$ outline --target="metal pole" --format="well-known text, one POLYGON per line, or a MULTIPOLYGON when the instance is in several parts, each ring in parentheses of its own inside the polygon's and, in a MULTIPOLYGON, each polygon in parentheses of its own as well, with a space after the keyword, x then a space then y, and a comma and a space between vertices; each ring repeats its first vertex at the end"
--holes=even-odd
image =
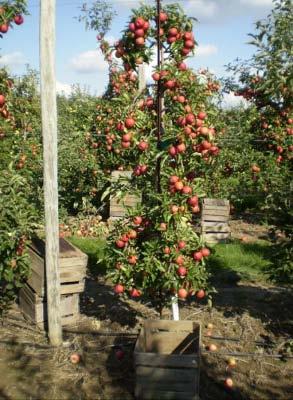
POLYGON ((55 0, 40 0, 40 61, 41 85, 42 137, 43 135, 44 189, 45 217, 46 249, 46 283, 48 326, 50 343, 54 346, 60 346, 62 343, 62 336, 60 302, 59 252, 58 205, 57 157, 57 116, 56 93, 55 60, 55 0))

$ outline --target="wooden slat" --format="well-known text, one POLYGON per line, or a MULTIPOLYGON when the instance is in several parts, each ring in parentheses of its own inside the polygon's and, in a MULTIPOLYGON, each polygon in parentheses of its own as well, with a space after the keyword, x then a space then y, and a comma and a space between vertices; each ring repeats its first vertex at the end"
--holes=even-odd
POLYGON ((220 206, 207 204, 203 204, 202 208, 206 210, 229 210, 230 212, 230 207, 226 205, 224 206, 220 206))
POLYGON ((148 367, 139 365, 136 369, 136 375, 141 377, 141 378, 145 377, 150 380, 157 381, 162 380, 163 382, 177 380, 179 376, 182 382, 189 383, 195 379, 195 373, 193 369, 188 369, 172 368, 148 367))
POLYGON ((229 233, 206 233, 203 235, 203 239, 208 242, 215 243, 213 242, 225 241, 231 238, 229 233))
POLYGON ((201 229, 202 227, 202 232, 215 232, 219 233, 223 232, 227 232, 227 233, 231 231, 230 227, 229 227, 228 223, 221 223, 210 221, 204 221, 202 224, 201 229))
POLYGON ((225 199, 216 199, 206 198, 203 200, 203 204, 215 205, 220 206, 229 206, 229 200, 225 199))
POLYGON ((135 392, 135 398, 137 399, 148 400, 199 400, 199 399, 198 395, 191 392, 168 392, 170 391, 149 390, 144 386, 137 386, 135 392))
POLYGON ((174 380, 168 380, 166 381, 162 379, 158 380, 155 380, 151 377, 142 377, 138 375, 136 377, 136 381, 138 386, 145 387, 146 390, 155 392, 158 391, 163 391, 174 392, 178 393, 185 392, 196 393, 197 389, 197 385, 195 381, 187 381, 181 380, 182 373, 184 374, 181 369, 181 374, 174 380))
POLYGON ((187 368, 191 368, 198 369, 199 365, 199 358, 195 355, 184 355, 184 358, 180 355, 159 355, 155 353, 138 352, 134 352, 135 361, 135 365, 151 366, 156 367, 156 366, 161 367, 168 367, 187 368))
MULTIPOLYGON (((34 301, 33 296, 30 289, 26 286, 20 290, 19 299, 21 309, 27 317, 37 324, 47 320, 47 304, 44 299, 39 297, 37 301, 34 301)), ((68 315, 73 315, 79 313, 79 295, 77 294, 66 296, 61 296, 61 314, 62 318, 68 315)))
POLYGON ((203 220, 206 215, 208 216, 211 215, 221 215, 229 217, 230 212, 229 211, 229 210, 218 209, 214 210, 206 209, 203 208, 202 212, 203 220))
POLYGON ((228 222, 229 218, 226 216, 220 215, 214 216, 216 215, 204 215, 206 216, 202 216, 202 221, 209 221, 224 222, 228 222))
POLYGON ((195 323, 191 321, 175 321, 169 320, 171 321, 161 320, 146 320, 144 326, 145 331, 150 330, 157 330, 171 332, 181 332, 183 331, 188 332, 196 330, 199 330, 199 324, 195 323))

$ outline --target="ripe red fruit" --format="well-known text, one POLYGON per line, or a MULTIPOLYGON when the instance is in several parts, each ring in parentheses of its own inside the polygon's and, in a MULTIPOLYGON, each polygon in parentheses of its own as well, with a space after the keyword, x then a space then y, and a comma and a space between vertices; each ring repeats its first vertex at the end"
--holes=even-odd
POLYGON ((204 257, 208 257, 210 254, 210 250, 207 248, 203 248, 202 247, 201 252, 203 256, 204 257))
POLYGON ((122 360, 124 358, 125 354, 123 350, 121 349, 119 349, 115 351, 115 355, 118 360, 122 360))
POLYGON ((125 235, 122 235, 121 240, 126 243, 129 241, 129 238, 127 234, 123 234, 125 235))
POLYGON ((170 44, 174 43, 174 41, 175 43, 177 39, 176 36, 170 36, 167 38, 167 42, 170 44))
POLYGON ((129 239, 133 239, 137 238, 137 232, 134 230, 130 230, 127 235, 128 235, 129 239))
POLYGON ((8 29, 9 29, 9 25, 7 24, 3 24, 1 25, 0 26, 0 32, 3 33, 7 33, 8 29))
POLYGON ((193 114, 189 114, 186 116, 186 120, 187 124, 190 124, 191 125, 195 123, 195 116, 193 114))
POLYGON ((170 208, 172 214, 174 214, 178 213, 179 209, 178 206, 174 205, 173 204, 170 208))
POLYGON ((173 27, 169 29, 168 34, 170 36, 177 36, 178 32, 178 29, 175 27, 173 27))
POLYGON ((193 255, 194 260, 196 261, 200 261, 203 257, 202 253, 199 251, 200 252, 195 252, 193 255))
POLYGON ((160 22, 166 22, 168 18, 168 15, 166 13, 162 12, 160 12, 159 16, 160 22))
POLYGON ((128 258, 128 260, 129 264, 134 265, 137 263, 137 256, 135 255, 130 255, 128 258))
POLYGON ((193 207, 194 207, 198 205, 198 197, 196 196, 192 196, 192 197, 188 199, 188 204, 193 207))
POLYGON ((261 172, 260 171, 260 169, 257 165, 253 165, 251 168, 252 172, 257 173, 261 172))
POLYGON ((226 378, 224 382, 224 386, 228 389, 231 389, 233 386, 233 380, 230 378, 226 378))
POLYGON ((145 39, 142 37, 137 37, 135 41, 136 45, 141 46, 143 46, 145 43, 145 39))
POLYGON ((186 40, 184 46, 185 44, 185 48, 190 49, 194 48, 194 41, 192 40, 186 40))
POLYGON ((138 17, 137 19, 136 17, 135 24, 136 28, 143 28, 145 23, 145 22, 144 18, 140 17, 138 17))
POLYGON ((212 144, 209 142, 205 140, 201 143, 202 148, 205 150, 209 150, 211 148, 212 144))
POLYGON ((173 146, 172 145, 169 149, 169 154, 172 156, 176 156, 177 152, 177 149, 173 146))
POLYGON ((143 29, 146 31, 149 29, 150 25, 148 21, 145 21, 143 29))
POLYGON ((199 299, 201 299, 205 297, 205 293, 203 289, 201 289, 196 293, 196 297, 199 299))
POLYGON ((193 33, 191 32, 185 32, 183 36, 183 39, 186 40, 193 40, 194 38, 193 33))
POLYGON ((126 142, 131 140, 132 138, 132 134, 131 133, 127 133, 122 136, 122 140, 126 142))
POLYGON ((180 255, 176 258, 175 263, 179 265, 183 265, 184 263, 184 257, 181 255, 180 255))
POLYGON ((135 32, 135 37, 144 37, 145 31, 144 33, 144 29, 137 29, 135 32))
POLYGON ((114 291, 116 294, 120 294, 124 292, 124 286, 120 284, 117 284, 116 286, 115 284, 114 291))
POLYGON ((187 269, 185 267, 181 266, 177 269, 177 274, 181 277, 183 277, 187 275, 187 269))
POLYGON ((179 181, 175 183, 174 186, 177 191, 181 191, 182 190, 184 186, 183 182, 179 181))
POLYGON ((199 120, 204 120, 207 116, 208 115, 204 112, 202 111, 198 113, 197 118, 201 119, 199 120))
POLYGON ((129 25, 129 29, 131 32, 135 32, 136 29, 135 24, 136 23, 131 22, 129 25))
POLYGON ((133 223, 136 225, 141 225, 142 221, 142 217, 140 216, 136 216, 135 218, 134 216, 133 223))
POLYGON ((179 241, 178 244, 178 248, 181 249, 185 248, 186 246, 186 242, 184 241, 179 241))
POLYGON ((185 104, 185 100, 186 100, 184 96, 178 96, 177 100, 178 102, 183 104, 184 102, 185 104))
POLYGON ((284 151, 283 147, 281 146, 277 146, 276 149, 279 154, 283 153, 284 151))
POLYGON ((187 289, 181 288, 178 290, 178 297, 181 299, 185 299, 187 297, 188 293, 186 290, 187 289))
POLYGON ((176 81, 172 80, 167 80, 169 81, 165 82, 164 86, 169 89, 171 89, 175 87, 176 85, 176 81))
POLYGON ((156 72, 152 74, 152 77, 154 81, 158 81, 162 78, 161 77, 160 73, 156 72))
POLYGON ((129 129, 135 126, 135 120, 132 118, 127 118, 125 121, 125 125, 127 129, 129 129))
POLYGON ((177 151, 178 153, 182 153, 185 152, 186 148, 186 145, 183 143, 181 143, 177 145, 177 151))
POLYGON ((75 353, 74 353, 70 355, 70 360, 72 364, 77 364, 79 363, 81 358, 79 354, 75 353))
POLYGON ((143 141, 142 141, 138 144, 138 148, 142 151, 144 151, 148 149, 149 145, 147 142, 143 141))
POLYGON ((16 25, 21 25, 24 21, 24 19, 22 15, 17 15, 14 17, 14 21, 16 25))
POLYGON ((179 177, 175 175, 173 175, 169 178, 169 182, 172 184, 174 184, 179 181, 179 177))
POLYGON ((131 298, 132 297, 136 298, 141 296, 141 291, 134 288, 130 291, 131 298))
POLYGON ((116 242, 116 246, 119 248, 124 248, 125 246, 125 242, 122 240, 117 240, 116 242))
POLYGON ((189 186, 184 186, 182 189, 182 193, 185 194, 191 194, 192 192, 192 188, 189 186))
POLYGON ((181 54, 184 56, 186 56, 190 53, 190 49, 189 48, 185 48, 185 47, 181 50, 181 54))
POLYGON ((165 255, 166 253, 168 256, 171 252, 171 249, 169 247, 165 247, 163 251, 165 255))
POLYGON ((4 95, 0 95, 0 106, 3 106, 4 105, 6 100, 4 95))
POLYGON ((187 66, 186 63, 182 62, 178 65, 178 69, 181 71, 186 71, 187 70, 187 66))
POLYGON ((122 141, 122 148, 126 148, 125 149, 130 147, 131 146, 131 142, 127 141, 122 141))

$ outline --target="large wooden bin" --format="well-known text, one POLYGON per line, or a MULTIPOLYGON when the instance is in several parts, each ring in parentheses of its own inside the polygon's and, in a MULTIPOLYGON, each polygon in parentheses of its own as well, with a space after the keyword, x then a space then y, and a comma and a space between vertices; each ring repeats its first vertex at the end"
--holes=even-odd
POLYGON ((203 202, 202 209, 201 228, 203 237, 206 242, 211 244, 215 243, 224 242, 230 239, 231 233, 229 224, 230 212, 230 205, 228 200, 224 199, 212 199, 206 198, 203 202))
MULTIPOLYGON (((62 295, 84 292, 84 279, 85 279, 88 256, 82 252, 77 248, 67 241, 61 238, 59 242, 60 250, 59 264, 60 272, 61 295, 62 295)), ((29 249, 28 250, 31 261, 31 273, 27 282, 30 287, 35 291, 38 296, 43 297, 45 294, 45 242, 40 239, 34 239, 29 249)))
POLYGON ((141 330, 135 347, 134 356, 136 375, 136 380, 135 395, 136 399, 149 400, 158 400, 162 399, 175 400, 199 400, 198 394, 199 390, 200 356, 200 337, 201 333, 199 324, 191 321, 146 320, 141 330))
MULTIPOLYGON (((141 197, 129 193, 121 200, 117 197, 113 195, 110 199, 110 219, 113 220, 121 218, 125 216, 127 211, 127 207, 134 208, 141 203, 141 197)), ((111 178, 112 182, 116 182, 122 178, 126 179, 130 179, 133 171, 117 171, 112 171, 111 178)))

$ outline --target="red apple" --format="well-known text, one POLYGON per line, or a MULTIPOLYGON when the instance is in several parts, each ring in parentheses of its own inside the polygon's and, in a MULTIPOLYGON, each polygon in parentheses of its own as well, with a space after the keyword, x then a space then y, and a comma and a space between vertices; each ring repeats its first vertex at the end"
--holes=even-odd
POLYGON ((202 247, 201 252, 203 256, 204 257, 208 257, 210 254, 210 250, 207 248, 203 248, 202 247))
POLYGON ((74 353, 70 355, 70 360, 72 364, 77 364, 79 363, 81 358, 79 354, 75 353, 74 353))
POLYGON ((14 21, 16 25, 21 25, 24 21, 24 19, 22 15, 17 15, 14 17, 14 21))
POLYGON ((177 269, 177 274, 181 277, 183 277, 187 275, 187 269, 185 267, 181 266, 177 269))
POLYGON ((178 290, 178 297, 181 299, 185 299, 187 297, 188 293, 186 290, 187 289, 181 288, 178 290))
POLYGON ((115 284, 114 291, 116 294, 120 294, 124 292, 124 286, 120 284, 117 284, 116 286, 115 284))
POLYGON ((205 297, 205 293, 203 289, 201 289, 196 293, 196 297, 199 299, 201 299, 205 297))

